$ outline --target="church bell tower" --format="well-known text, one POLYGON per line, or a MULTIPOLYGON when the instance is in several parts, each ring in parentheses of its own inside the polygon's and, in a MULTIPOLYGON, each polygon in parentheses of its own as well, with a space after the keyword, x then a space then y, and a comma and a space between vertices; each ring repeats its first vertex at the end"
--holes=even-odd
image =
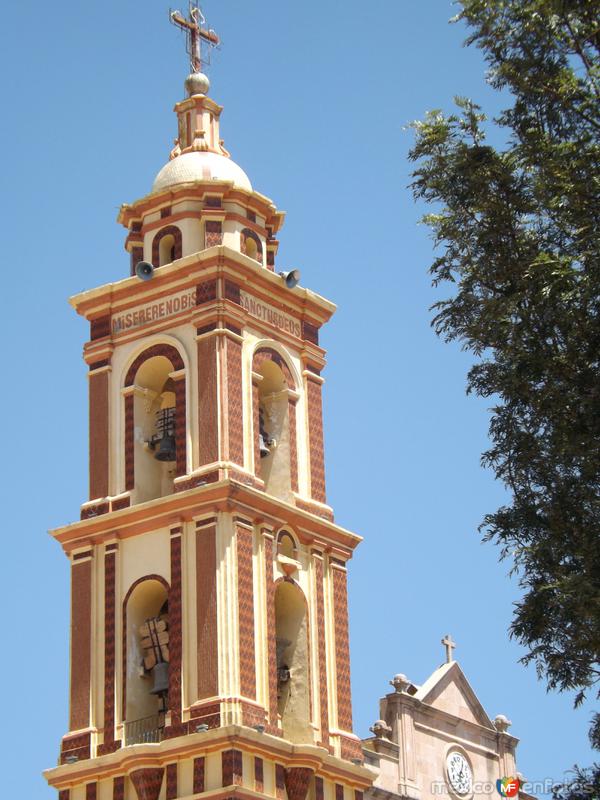
POLYGON ((81 520, 52 531, 71 564, 71 647, 69 729, 61 740, 59 765, 44 774, 63 800, 166 800, 195 797, 291 800, 359 800, 372 781, 362 762, 360 742, 352 731, 348 640, 347 563, 361 538, 337 525, 326 501, 321 397, 325 354, 319 343, 320 330, 334 312, 334 304, 298 284, 298 273, 277 270, 278 234, 285 217, 230 157, 220 136, 221 107, 208 96, 209 83, 202 71, 201 49, 219 42, 193 6, 187 18, 174 11, 170 19, 186 32, 193 70, 185 82, 186 98, 176 104, 177 139, 149 194, 120 208, 118 220, 126 229, 125 247, 130 256, 130 275, 74 296, 70 305, 91 324, 83 356, 89 368, 89 499, 81 505, 81 520))

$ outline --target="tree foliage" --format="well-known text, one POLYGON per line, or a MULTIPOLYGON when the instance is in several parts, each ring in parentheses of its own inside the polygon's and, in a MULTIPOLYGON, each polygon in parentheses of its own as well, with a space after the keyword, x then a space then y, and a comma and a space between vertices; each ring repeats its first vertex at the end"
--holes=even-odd
MULTIPOLYGON (((412 187, 416 198, 433 205, 426 218, 439 252, 431 268, 434 285, 453 284, 451 296, 435 304, 434 327, 442 338, 458 341, 476 357, 468 376, 468 390, 494 402, 490 427, 491 446, 481 459, 509 489, 511 501, 483 519, 484 537, 500 545, 502 557, 510 557, 524 593, 516 604, 510 632, 526 647, 525 662, 534 662, 550 689, 577 690, 578 703, 599 680, 600 644, 600 4, 597 0, 462 0, 458 18, 468 25, 468 43, 481 49, 489 68, 488 81, 509 98, 509 106, 494 123, 505 131, 506 144, 499 148, 486 143, 487 118, 473 101, 457 98, 457 112, 447 116, 437 110, 415 125, 416 138, 410 157, 415 163, 412 187)), ((600 722, 597 714, 591 732, 592 744, 600 747, 600 722)))
POLYGON ((569 780, 562 784, 555 786, 553 790, 553 800, 595 800, 600 797, 600 764, 595 764, 594 766, 586 769, 575 767, 572 772, 572 776, 569 780))

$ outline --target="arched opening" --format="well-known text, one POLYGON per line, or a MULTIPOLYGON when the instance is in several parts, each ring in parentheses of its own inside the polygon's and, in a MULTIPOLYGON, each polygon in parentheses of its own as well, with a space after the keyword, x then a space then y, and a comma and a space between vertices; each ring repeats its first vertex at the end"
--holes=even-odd
POLYGON ((175 237, 171 234, 167 234, 160 239, 159 246, 159 261, 158 266, 161 266, 172 263, 175 259, 175 237))
POLYGON ((168 225, 157 232, 152 241, 152 263, 158 267, 169 264, 176 260, 181 258, 183 254, 183 246, 181 229, 174 225, 168 225))
POLYGON ((313 742, 314 738, 310 722, 310 689, 307 610, 303 593, 293 581, 285 579, 276 586, 275 597, 276 645, 277 663, 278 711, 282 726, 284 738, 294 742, 313 742))
POLYGON ((282 530, 277 537, 277 554, 285 556, 287 558, 295 559, 297 555, 297 548, 296 543, 292 535, 288 531, 282 530))
POLYGON ((125 602, 125 661, 124 679, 125 683, 124 700, 125 744, 161 741, 168 691, 168 665, 169 661, 168 638, 169 634, 168 613, 168 591, 166 583, 161 579, 153 577, 142 580, 130 592, 125 602))
POLYGON ((258 235, 253 231, 246 227, 241 233, 241 252, 251 258, 262 264, 263 262, 263 250, 262 243, 258 235))
POLYGON ((135 377, 134 410, 134 461, 136 502, 142 502, 173 493, 173 482, 176 475, 176 397, 174 381, 168 375, 174 370, 171 361, 164 356, 155 356, 145 361, 138 370, 135 377))
POLYGON ((280 366, 271 359, 265 359, 258 368, 258 372, 262 377, 258 389, 258 397, 260 476, 264 480, 266 492, 289 502, 293 499, 291 484, 290 449, 290 431, 288 407, 288 392, 286 379, 280 366))
POLYGON ((257 254, 257 246, 255 241, 250 238, 246 238, 246 255, 251 258, 256 260, 257 254))

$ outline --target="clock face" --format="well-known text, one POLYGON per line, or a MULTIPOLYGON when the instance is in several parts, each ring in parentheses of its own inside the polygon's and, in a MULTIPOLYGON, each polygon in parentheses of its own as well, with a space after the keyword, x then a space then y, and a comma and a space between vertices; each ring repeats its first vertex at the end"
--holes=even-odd
POLYGON ((472 792, 472 773, 470 765, 464 756, 459 751, 453 751, 448 754, 446 763, 449 782, 453 790, 459 795, 464 797, 472 792))

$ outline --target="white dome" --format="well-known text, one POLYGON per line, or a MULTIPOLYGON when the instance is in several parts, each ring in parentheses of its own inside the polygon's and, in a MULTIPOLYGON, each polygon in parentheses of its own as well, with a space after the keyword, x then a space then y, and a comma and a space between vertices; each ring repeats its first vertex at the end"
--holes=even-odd
POLYGON ((238 187, 252 192, 252 186, 246 173, 234 162, 229 158, 209 151, 192 151, 176 157, 167 163, 160 171, 156 177, 151 191, 156 192, 178 184, 200 181, 218 180, 231 181, 238 187))

